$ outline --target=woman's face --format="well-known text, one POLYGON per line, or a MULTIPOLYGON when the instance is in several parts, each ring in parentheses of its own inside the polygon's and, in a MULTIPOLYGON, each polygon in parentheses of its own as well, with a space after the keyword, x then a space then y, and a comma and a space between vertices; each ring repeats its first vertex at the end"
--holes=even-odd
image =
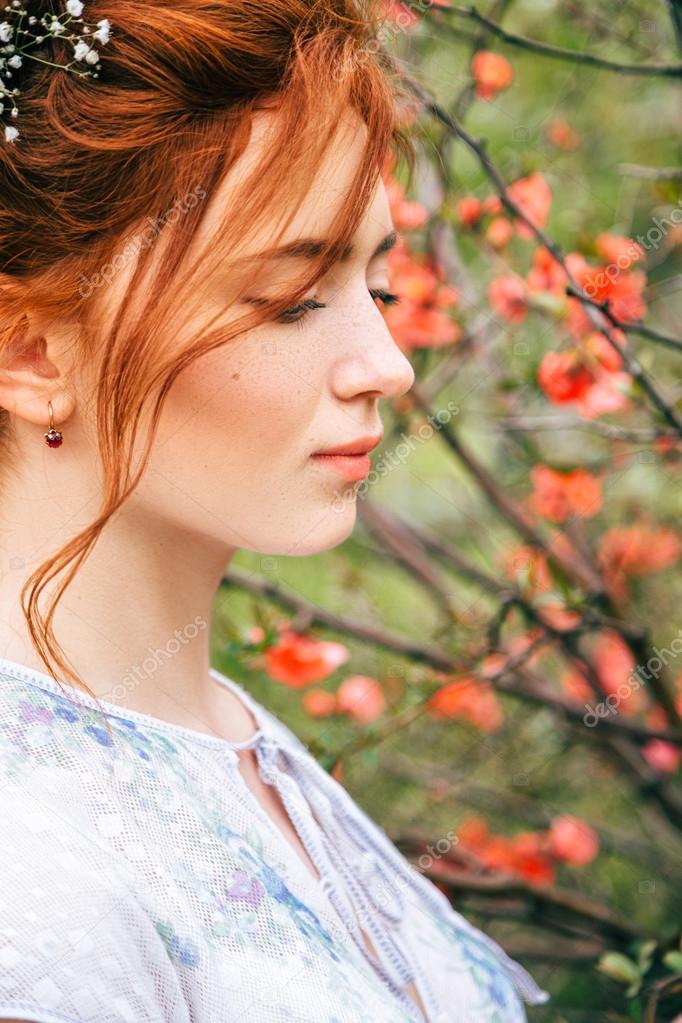
MULTIPOLYGON (((387 251, 373 253, 394 230, 384 184, 378 177, 375 194, 353 242, 353 253, 304 296, 327 304, 325 308, 309 310, 299 322, 265 324, 199 358, 177 378, 166 399, 149 465, 132 500, 136 511, 190 531, 227 548, 246 548, 269 554, 304 555, 336 545, 350 534, 356 513, 354 494, 370 469, 362 458, 319 458, 316 453, 343 445, 365 449, 382 434, 379 399, 396 397, 410 389, 414 376, 410 363, 394 343, 369 289, 388 289, 387 251)), ((313 188, 282 241, 282 245, 297 238, 321 238, 351 177, 360 139, 356 130, 344 136, 345 149, 334 146, 313 188)), ((299 256, 253 282, 252 296, 271 298, 274 286, 302 268, 299 256)), ((251 142, 230 176, 258 157, 258 145, 269 114, 258 114, 251 142)), ((206 287, 206 313, 213 315, 220 304, 220 280, 206 287)), ((210 208, 206 229, 229 198, 229 177, 210 208)))

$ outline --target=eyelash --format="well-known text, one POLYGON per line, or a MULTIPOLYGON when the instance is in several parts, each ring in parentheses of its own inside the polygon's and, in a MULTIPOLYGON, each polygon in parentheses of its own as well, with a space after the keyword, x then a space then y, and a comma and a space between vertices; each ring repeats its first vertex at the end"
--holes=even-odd
MULTIPOLYGON (((305 317, 309 310, 315 309, 326 308, 326 303, 320 303, 316 299, 306 299, 282 313, 277 322, 285 324, 300 323, 305 317), (285 319, 285 317, 296 317, 293 319, 285 319)), ((400 300, 400 296, 394 293, 381 289, 369 289, 370 296, 375 299, 379 299, 386 305, 392 305, 397 304, 400 300)))

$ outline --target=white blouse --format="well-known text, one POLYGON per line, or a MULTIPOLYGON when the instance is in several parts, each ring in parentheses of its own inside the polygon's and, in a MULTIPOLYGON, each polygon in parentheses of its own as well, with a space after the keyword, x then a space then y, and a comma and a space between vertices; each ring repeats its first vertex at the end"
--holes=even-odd
POLYGON ((526 1023, 523 1002, 537 1006, 549 998, 524 969, 451 907, 445 895, 408 863, 386 836, 289 730, 234 681, 211 669, 213 680, 231 689, 253 714, 259 728, 245 743, 232 742, 101 701, 113 734, 107 733, 96 701, 74 686, 61 687, 47 675, 0 657, 0 1019, 29 1019, 41 1023, 279 1023, 424 1023, 424 1017, 404 988, 413 982, 424 1004, 428 1023, 526 1023), (274 785, 321 880, 317 880, 242 779, 237 750, 254 747, 262 781, 274 785), (369 935, 379 957, 371 956, 359 928, 369 935))

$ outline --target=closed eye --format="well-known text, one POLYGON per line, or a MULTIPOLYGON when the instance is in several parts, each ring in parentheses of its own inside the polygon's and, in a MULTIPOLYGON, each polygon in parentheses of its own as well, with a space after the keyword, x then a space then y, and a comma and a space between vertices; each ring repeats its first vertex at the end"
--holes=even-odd
MULTIPOLYGON (((286 310, 277 318, 277 322, 286 323, 300 323, 309 311, 313 309, 326 308, 326 303, 321 303, 312 298, 305 300, 286 310)), ((382 289, 368 289, 372 298, 380 300, 385 305, 392 305, 397 304, 400 300, 400 296, 392 292, 382 289)))

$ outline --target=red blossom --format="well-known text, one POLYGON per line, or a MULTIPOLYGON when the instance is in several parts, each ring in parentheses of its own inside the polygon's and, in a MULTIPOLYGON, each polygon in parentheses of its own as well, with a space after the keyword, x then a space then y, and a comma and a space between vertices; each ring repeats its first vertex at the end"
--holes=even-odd
POLYGON ((427 702, 428 709, 432 716, 439 718, 458 718, 468 721, 482 732, 495 732, 503 723, 503 712, 490 683, 465 676, 457 681, 450 682, 436 691, 427 702))
POLYGON ((348 714, 361 724, 367 724, 381 715, 386 708, 386 700, 382 687, 376 679, 361 675, 353 675, 343 681, 336 694, 336 707, 338 712, 348 714))
POLYGON ((336 713, 336 698, 334 694, 318 688, 306 690, 302 698, 302 704, 307 713, 313 717, 324 717, 336 713))
MULTIPOLYGON (((552 193, 549 185, 541 173, 534 173, 511 184, 507 189, 508 198, 520 209, 534 226, 538 228, 544 228, 547 222, 552 200, 552 193)), ((535 236, 530 227, 523 221, 518 218, 515 222, 517 234, 523 239, 533 239, 535 236)))
POLYGON ((412 230, 424 226, 428 219, 428 210, 421 203, 406 199, 403 186, 394 178, 390 177, 385 183, 388 198, 394 227, 398 231, 412 230))
POLYGON ((475 85, 475 92, 478 97, 484 99, 492 99, 501 91, 509 87, 514 80, 514 70, 509 61, 501 55, 491 51, 479 50, 472 56, 471 67, 475 85))
POLYGON ((470 227, 476 224, 484 213, 483 206, 480 200, 473 196, 465 196, 456 203, 455 210, 459 222, 465 227, 470 227))
POLYGON ((349 653, 346 647, 339 643, 319 640, 292 631, 284 627, 276 643, 265 651, 265 669, 272 679, 294 688, 300 688, 325 679, 338 667, 348 659, 349 653))
POLYGON ((511 240, 513 236, 513 230, 512 226, 506 218, 500 216, 493 219, 488 226, 485 233, 486 240, 497 250, 503 249, 511 240))
POLYGON ((528 295, 526 285, 523 279, 513 274, 508 274, 493 278, 488 289, 489 302, 494 311, 504 319, 514 323, 521 322, 526 316, 528 308, 528 295))
POLYGON ((531 478, 534 488, 530 504, 538 514, 555 522, 565 521, 567 517, 572 515, 585 518, 592 517, 601 509, 602 502, 601 482, 580 467, 568 472, 558 472, 545 465, 535 465, 531 471, 531 478))
POLYGON ((569 814, 565 814, 555 818, 551 823, 548 833, 548 848, 552 856, 556 859, 575 866, 583 866, 592 861, 597 855, 599 851, 599 840, 597 834, 588 824, 576 817, 569 814))
POLYGON ((579 148, 582 143, 581 137, 570 125, 564 118, 556 117, 550 119, 546 126, 545 134, 549 141, 555 146, 560 149, 570 151, 579 148))
POLYGON ((383 315, 394 339, 405 350, 421 347, 438 347, 455 343, 461 337, 461 328, 442 310, 451 308, 457 304, 459 297, 456 289, 445 281, 445 271, 423 255, 415 255, 409 251, 404 238, 399 237, 398 243, 389 254, 388 267, 391 286, 400 296, 400 303, 382 308, 383 315))

